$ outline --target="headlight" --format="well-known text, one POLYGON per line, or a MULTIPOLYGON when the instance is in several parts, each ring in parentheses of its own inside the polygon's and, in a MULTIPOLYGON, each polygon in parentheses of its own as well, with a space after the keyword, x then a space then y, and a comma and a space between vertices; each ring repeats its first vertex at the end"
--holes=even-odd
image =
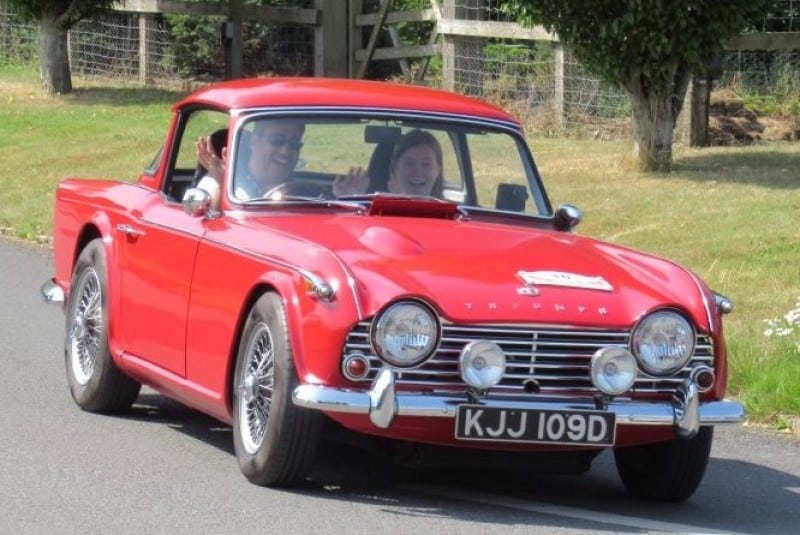
POLYGON ((645 317, 634 330, 631 343, 632 350, 644 370, 655 375, 663 375, 672 373, 682 368, 692 356, 694 350, 695 336, 694 330, 690 323, 681 315, 672 311, 660 311, 645 317))
POLYGON ((371 335, 372 344, 378 356, 391 365, 399 367, 412 367, 417 365, 434 353, 439 341, 439 325, 437 317, 428 307, 419 302, 413 301, 404 301, 393 304, 379 315, 373 324, 371 335))

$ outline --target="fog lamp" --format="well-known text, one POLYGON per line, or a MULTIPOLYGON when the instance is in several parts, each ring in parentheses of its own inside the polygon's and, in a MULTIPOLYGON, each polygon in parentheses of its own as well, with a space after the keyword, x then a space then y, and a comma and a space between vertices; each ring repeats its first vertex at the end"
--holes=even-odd
POLYGON ((498 344, 488 341, 475 341, 467 344, 462 351, 459 358, 459 368, 462 379, 470 386, 480 389, 486 389, 499 383, 505 374, 506 358, 498 344))
POLYGON ((593 355, 591 362, 591 376, 593 384, 602 392, 609 395, 619 395, 629 390, 633 385, 636 378, 637 369, 636 360, 632 353, 623 347, 607 347, 599 350, 593 355))

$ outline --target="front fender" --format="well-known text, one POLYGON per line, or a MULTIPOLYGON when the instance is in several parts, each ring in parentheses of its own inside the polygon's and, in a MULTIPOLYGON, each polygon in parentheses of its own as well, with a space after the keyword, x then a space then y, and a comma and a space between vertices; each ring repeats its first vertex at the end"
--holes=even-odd
POLYGON ((262 282, 265 286, 274 288, 282 297, 286 311, 288 332, 291 344, 296 369, 300 383, 317 383, 336 384, 341 381, 339 365, 342 350, 347 333, 360 318, 356 299, 348 285, 339 284, 345 274, 334 275, 327 279, 337 290, 329 300, 314 293, 311 282, 305 274, 295 271, 272 271, 266 275, 262 282))

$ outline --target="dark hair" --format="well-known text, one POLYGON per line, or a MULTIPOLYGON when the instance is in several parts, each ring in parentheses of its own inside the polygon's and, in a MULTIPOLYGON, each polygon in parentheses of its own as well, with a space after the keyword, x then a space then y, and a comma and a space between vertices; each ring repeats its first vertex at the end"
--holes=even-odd
POLYGON ((396 163, 403 154, 410 149, 419 146, 428 146, 434 151, 437 162, 439 166, 439 173, 431 191, 431 195, 441 197, 443 193, 443 152, 440 144, 436 138, 430 133, 426 131, 418 129, 414 129, 403 135, 394 147, 390 164, 390 170, 394 170, 396 163))
POLYGON ((210 136, 212 146, 217 156, 221 157, 222 153, 222 149, 227 145, 228 135, 228 128, 224 128, 214 131, 210 136))

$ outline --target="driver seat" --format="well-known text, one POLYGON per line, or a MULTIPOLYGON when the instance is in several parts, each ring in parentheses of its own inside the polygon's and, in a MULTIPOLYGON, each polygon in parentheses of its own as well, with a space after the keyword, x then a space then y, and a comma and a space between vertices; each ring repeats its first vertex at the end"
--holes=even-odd
POLYGON ((394 144, 389 142, 384 142, 376 145, 368 163, 367 172, 370 179, 366 193, 386 192, 390 173, 390 167, 394 144))

